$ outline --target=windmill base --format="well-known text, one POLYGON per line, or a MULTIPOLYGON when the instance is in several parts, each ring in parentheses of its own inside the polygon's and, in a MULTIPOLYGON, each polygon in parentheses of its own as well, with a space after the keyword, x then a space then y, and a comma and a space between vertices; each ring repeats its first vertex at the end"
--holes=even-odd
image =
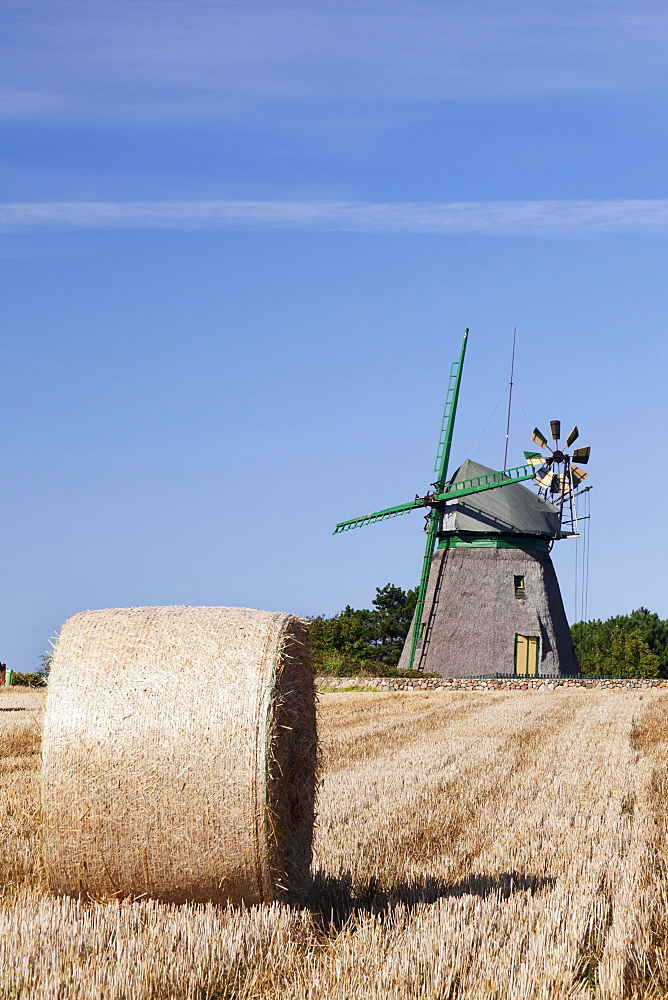
MULTIPOLYGON (((423 636, 416 649, 413 666, 422 671, 448 677, 482 676, 491 674, 529 676, 574 676, 580 673, 557 579, 549 553, 521 548, 467 548, 439 548, 433 558, 425 603, 423 636)), ((403 650, 399 667, 408 668, 412 630, 403 650)))

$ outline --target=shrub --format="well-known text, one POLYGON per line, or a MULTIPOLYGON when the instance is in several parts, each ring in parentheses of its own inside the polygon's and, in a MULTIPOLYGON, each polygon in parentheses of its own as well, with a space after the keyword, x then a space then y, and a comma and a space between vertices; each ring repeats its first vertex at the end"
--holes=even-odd
POLYGON ((346 656, 335 651, 325 651, 324 653, 314 654, 314 670, 315 674, 340 677, 413 677, 417 675, 421 677, 430 677, 439 675, 405 669, 401 670, 383 663, 370 660, 361 660, 346 656))
POLYGON ((12 686, 19 686, 42 687, 46 687, 46 680, 43 674, 36 672, 25 673, 19 672, 12 672, 12 686))

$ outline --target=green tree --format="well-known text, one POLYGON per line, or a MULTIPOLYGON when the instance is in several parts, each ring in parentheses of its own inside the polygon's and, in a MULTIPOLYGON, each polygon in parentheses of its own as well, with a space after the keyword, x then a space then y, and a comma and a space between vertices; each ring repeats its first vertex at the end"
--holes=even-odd
MULTIPOLYGON (((406 591, 390 583, 381 588, 376 588, 376 597, 372 600, 373 609, 355 609, 350 606, 332 617, 318 616, 311 621, 311 642, 317 662, 325 658, 339 657, 360 663, 379 664, 394 667, 398 664, 404 642, 411 624, 417 598, 417 589, 406 591)), ((356 666, 352 663, 351 670, 356 666)))
POLYGON ((668 624, 646 608, 641 608, 626 615, 613 616, 605 621, 597 620, 575 623, 571 629, 576 651, 582 672, 587 675, 600 676, 641 676, 645 677, 668 676, 668 624))
POLYGON ((607 629, 607 624, 599 619, 586 622, 577 622, 572 626, 571 631, 576 653, 582 673, 587 675, 604 676, 606 667, 607 655, 609 650, 611 629, 607 629))
POLYGON ((659 676, 668 677, 668 621, 660 619, 659 615, 650 611, 646 608, 642 607, 631 612, 628 618, 630 627, 640 635, 646 643, 653 655, 657 657, 659 662, 659 676))
POLYGON ((348 657, 358 659, 366 659, 375 636, 374 621, 374 612, 364 609, 356 610, 347 605, 343 611, 329 618, 320 615, 312 620, 310 630, 311 644, 315 653, 336 652, 348 657))
POLYGON ((388 583, 385 587, 376 589, 376 596, 372 602, 375 610, 373 618, 374 635, 372 642, 371 658, 393 666, 398 664, 406 637, 410 628, 417 600, 417 588, 407 591, 388 583))
POLYGON ((658 677, 659 660, 651 651, 639 631, 627 631, 623 626, 615 625, 611 637, 609 660, 607 666, 611 675, 635 677, 658 677))

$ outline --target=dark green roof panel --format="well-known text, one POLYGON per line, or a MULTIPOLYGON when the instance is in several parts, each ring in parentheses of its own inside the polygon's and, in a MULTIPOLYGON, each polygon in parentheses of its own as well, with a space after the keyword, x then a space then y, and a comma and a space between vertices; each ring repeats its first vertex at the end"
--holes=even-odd
MULTIPOLYGON (((516 534, 554 539, 559 537, 559 515, 556 506, 539 499, 535 493, 520 484, 513 484, 469 496, 446 504, 441 532, 445 534, 470 532, 496 534, 516 534)), ((451 484, 497 471, 467 459, 450 479, 451 484)))

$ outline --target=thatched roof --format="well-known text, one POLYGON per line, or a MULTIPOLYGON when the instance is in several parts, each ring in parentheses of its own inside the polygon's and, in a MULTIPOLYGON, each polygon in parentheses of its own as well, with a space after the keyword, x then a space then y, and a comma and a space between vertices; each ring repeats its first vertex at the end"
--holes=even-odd
MULTIPOLYGON (((548 553, 517 548, 445 548, 437 550, 432 560, 423 620, 426 624, 424 638, 418 643, 414 665, 419 669, 449 677, 479 676, 489 674, 513 675, 515 671, 515 638, 517 634, 536 637, 539 641, 539 673, 544 676, 572 676, 580 673, 555 571, 548 553), (525 583, 523 599, 517 599, 515 584, 515 576, 523 576, 525 583)), ((410 633, 400 660, 400 667, 408 667, 411 638, 410 633)))
MULTIPOLYGON (((514 534, 552 538, 559 538, 559 515, 556 507, 548 502, 539 500, 535 493, 520 484, 513 484, 469 496, 446 504, 441 533, 465 533, 514 534)), ((460 466, 448 482, 453 483, 492 473, 497 471, 468 459, 460 466)))

